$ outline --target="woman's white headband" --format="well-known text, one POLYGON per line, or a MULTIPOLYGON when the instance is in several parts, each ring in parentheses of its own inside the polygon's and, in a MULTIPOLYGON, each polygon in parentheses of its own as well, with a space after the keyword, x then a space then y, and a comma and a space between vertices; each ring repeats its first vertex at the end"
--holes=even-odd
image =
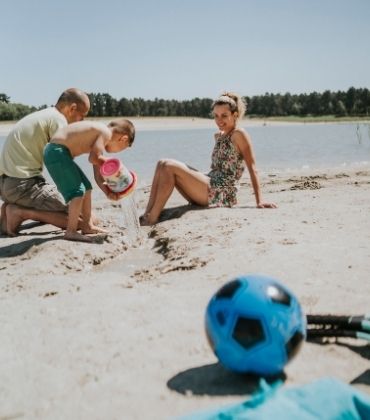
POLYGON ((225 95, 223 95, 219 97, 214 101, 214 104, 223 103, 227 103, 235 107, 237 106, 236 101, 230 97, 225 95))

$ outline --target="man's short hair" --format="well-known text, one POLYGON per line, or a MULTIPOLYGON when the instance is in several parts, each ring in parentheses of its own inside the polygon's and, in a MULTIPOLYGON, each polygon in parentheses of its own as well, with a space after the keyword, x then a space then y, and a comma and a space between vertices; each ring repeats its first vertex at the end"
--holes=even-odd
POLYGON ((65 105, 69 105, 73 103, 76 103, 78 107, 82 106, 85 107, 89 99, 86 93, 85 93, 79 89, 75 88, 71 88, 66 90, 60 95, 56 105, 60 106, 65 105))

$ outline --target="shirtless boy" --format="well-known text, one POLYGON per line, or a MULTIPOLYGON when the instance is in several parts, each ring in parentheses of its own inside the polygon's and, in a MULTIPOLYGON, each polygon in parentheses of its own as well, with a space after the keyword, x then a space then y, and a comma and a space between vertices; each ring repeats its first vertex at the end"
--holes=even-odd
POLYGON ((68 205, 68 220, 64 239, 75 241, 93 242, 94 238, 85 235, 106 232, 94 225, 91 219, 91 202, 92 184, 73 159, 82 154, 89 154, 89 162, 99 168, 107 158, 103 155, 105 151, 109 153, 117 153, 132 145, 135 135, 135 129, 132 123, 124 118, 109 122, 108 126, 97 122, 83 121, 71 124, 57 131, 44 150, 44 162, 59 191, 68 205), (81 229, 81 234, 76 230, 81 229), (82 220, 78 221, 81 215, 82 220))

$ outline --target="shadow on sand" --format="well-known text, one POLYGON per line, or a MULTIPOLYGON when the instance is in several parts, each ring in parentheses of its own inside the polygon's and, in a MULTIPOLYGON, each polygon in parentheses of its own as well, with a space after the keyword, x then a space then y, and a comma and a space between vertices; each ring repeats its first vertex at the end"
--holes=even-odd
POLYGON ((162 210, 159 220, 159 222, 161 222, 182 217, 185 213, 189 211, 202 210, 206 209, 208 207, 204 207, 191 204, 186 204, 188 205, 183 205, 162 210))
POLYGON ((63 239, 62 236, 55 236, 57 237, 39 238, 27 239, 27 240, 17 243, 1 247, 0 248, 0 258, 5 258, 14 257, 22 255, 28 251, 29 249, 33 247, 49 241, 53 241, 63 239))
MULTIPOLYGON (((312 340, 311 342, 316 344, 325 345, 332 345, 334 344, 342 347, 346 347, 356 353, 363 358, 370 360, 370 348, 368 344, 359 345, 355 345, 347 343, 338 339, 334 343, 331 341, 325 341, 325 339, 320 339, 316 340, 312 340)), ((361 384, 370 385, 370 368, 358 376, 349 383, 353 384, 361 384)))
POLYGON ((370 385, 370 369, 368 369, 351 381, 351 384, 359 384, 370 385))
MULTIPOLYGON (((223 368, 220 363, 213 364, 189 369, 176 375, 167 382, 168 388, 184 395, 188 393, 195 395, 223 396, 228 395, 249 395, 259 389, 260 377, 252 375, 245 375, 234 373, 223 368)), ((286 378, 285 373, 281 375, 264 379, 269 383, 275 382, 278 379, 284 381, 286 378)))
POLYGON ((354 345, 341 340, 338 337, 335 341, 329 340, 326 338, 318 338, 314 339, 306 340, 313 344, 324 345, 322 346, 331 345, 335 345, 348 348, 349 349, 364 358, 370 360, 370 346, 367 344, 354 345))

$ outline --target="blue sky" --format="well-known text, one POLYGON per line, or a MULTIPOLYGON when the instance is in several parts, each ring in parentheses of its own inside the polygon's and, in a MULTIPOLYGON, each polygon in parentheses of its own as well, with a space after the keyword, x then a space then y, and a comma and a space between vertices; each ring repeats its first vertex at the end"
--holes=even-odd
POLYGON ((52 104, 65 88, 75 86, 89 92, 106 92, 118 99, 125 97, 190 99, 196 97, 214 97, 224 90, 232 90, 248 96, 270 93, 299 93, 345 90, 352 86, 370 88, 370 0, 104 0, 65 0, 57 2, 46 0, 0 0, 0 93, 6 93, 12 101, 32 105, 52 104))

